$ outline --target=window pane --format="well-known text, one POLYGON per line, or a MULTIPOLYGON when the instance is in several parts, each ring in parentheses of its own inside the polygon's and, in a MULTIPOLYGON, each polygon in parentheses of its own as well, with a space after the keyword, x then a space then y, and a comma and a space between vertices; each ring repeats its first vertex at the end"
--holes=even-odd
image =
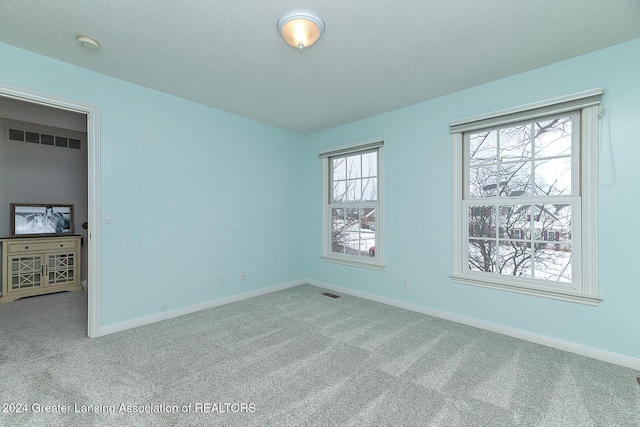
POLYGON ((558 244, 543 243, 535 245, 536 249, 534 256, 534 278, 538 279, 571 283, 572 279, 572 257, 571 246, 567 244, 558 244))
POLYGON ((373 177, 377 176, 377 152, 367 153, 362 155, 362 177, 373 177))
POLYGON ((500 274, 509 275, 520 277, 531 278, 531 253, 530 244, 525 242, 507 241, 501 241, 499 245, 499 250, 498 267, 500 274))
POLYGON ((539 196, 546 195, 572 195, 571 170, 571 158, 566 158, 561 158, 536 161, 535 166, 535 195, 539 196))
POLYGON ((353 255, 359 255, 360 251, 359 250, 360 241, 359 243, 359 232, 346 232, 345 235, 345 239, 344 243, 345 253, 353 255))
POLYGON ((333 194, 332 198, 334 203, 337 202, 345 202, 346 200, 346 181, 334 181, 333 184, 333 194))
POLYGON ((495 207, 491 206, 473 206, 469 208, 469 237, 496 237, 495 216, 495 207))
POLYGON ((355 232, 359 231, 360 225, 360 209, 356 208, 351 208, 349 209, 345 209, 345 222, 344 229, 350 231, 355 231, 355 232))
POLYGON ((362 201, 377 201, 377 178, 370 178, 362 180, 362 201))
POLYGON ((531 156, 531 124, 526 124, 524 125, 516 126, 505 128, 500 130, 500 146, 499 157, 501 162, 515 160, 529 159, 531 156))
POLYGON ((332 211, 332 228, 333 230, 337 230, 342 228, 344 224, 344 209, 342 208, 333 208, 332 211))
POLYGON ((500 172, 500 195, 512 197, 525 196, 530 195, 531 179, 531 162, 519 162, 517 163, 501 163, 500 172))
POLYGON ((361 180, 357 179, 358 180, 347 180, 346 183, 347 188, 346 189, 346 199, 343 201, 350 202, 355 202, 361 200, 362 191, 361 186, 361 180))
POLYGON ((497 183, 496 185, 497 170, 497 166, 486 166, 482 167, 474 167, 470 168, 469 195, 470 198, 490 197, 495 197, 497 194, 497 183))
POLYGON ((343 156, 343 158, 336 158, 332 159, 332 164, 333 180, 341 180, 346 179, 346 160, 343 156))
POLYGON ((495 241, 483 240, 469 240, 469 270, 474 271, 491 272, 495 271, 495 259, 496 245, 495 241))
POLYGON ((572 142, 571 137, 571 129, 572 127, 571 116, 558 118, 550 120, 539 122, 535 124, 535 143, 536 157, 548 157, 564 155, 570 155, 572 142))
POLYGON ((347 178, 359 178, 362 176, 361 171, 361 161, 362 155, 357 155, 355 156, 350 156, 346 158, 347 178))
POLYGON ((376 212, 375 208, 354 208, 350 209, 334 208, 332 211, 332 251, 335 252, 370 257, 375 255, 376 237, 376 212))
POLYGON ((528 205, 503 205, 499 207, 499 221, 501 233, 501 237, 512 239, 530 239, 530 218, 531 207, 528 205))
POLYGON ((363 208, 361 214, 362 220, 361 224, 361 228, 367 230, 375 231, 376 227, 376 208, 363 208))
POLYGON ((543 205, 538 205, 535 209, 538 213, 536 217, 537 222, 534 223, 536 228, 536 239, 548 241, 562 241, 566 242, 571 240, 572 220, 572 208, 571 204, 547 204, 543 205))
POLYGON ((345 237, 344 232, 346 221, 344 215, 344 209, 340 208, 333 208, 332 211, 332 252, 344 253, 344 245, 345 237))
POLYGON ((470 165, 474 165, 490 163, 495 163, 497 160, 497 131, 493 131, 483 132, 470 135, 469 151, 470 165))
POLYGON ((359 254, 360 209, 354 209, 332 208, 332 251, 340 253, 359 254))
POLYGON ((363 208, 361 215, 362 220, 361 229, 361 254, 365 256, 375 256, 376 236, 376 208, 363 208))

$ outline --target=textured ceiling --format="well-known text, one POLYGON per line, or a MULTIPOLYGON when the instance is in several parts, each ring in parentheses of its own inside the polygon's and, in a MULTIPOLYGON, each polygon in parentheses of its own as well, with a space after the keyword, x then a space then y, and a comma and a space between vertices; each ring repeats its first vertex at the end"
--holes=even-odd
POLYGON ((238 0, 111 0, 99 1, 57 0, 1 0, 0 5, 0 41, 15 46, 128 81, 303 134, 308 134, 433 98, 640 37, 640 2, 636 0, 446 0, 286 0, 260 1, 238 0), (298 8, 312 9, 324 18, 327 31, 316 44, 301 53, 285 44, 275 29, 278 18, 288 10, 298 8), (98 40, 103 48, 95 54, 82 49, 76 41, 76 35, 88 35, 98 40))

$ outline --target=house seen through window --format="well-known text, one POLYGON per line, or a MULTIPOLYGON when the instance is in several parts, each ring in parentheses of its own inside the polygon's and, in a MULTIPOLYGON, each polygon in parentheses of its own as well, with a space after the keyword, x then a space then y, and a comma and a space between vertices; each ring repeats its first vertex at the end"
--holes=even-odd
POLYGON ((573 162, 575 135, 571 126, 579 119, 574 114, 555 117, 466 134, 465 143, 468 153, 465 170, 469 172, 464 204, 468 206, 468 270, 536 279, 571 283, 573 267, 573 243, 571 238, 575 205, 578 200, 574 195, 573 177, 579 170, 579 162, 573 162))
POLYGON ((337 149, 321 155, 323 157, 325 206, 324 210, 325 232, 325 246, 323 252, 324 260, 367 266, 380 266, 381 254, 380 240, 381 226, 379 219, 380 205, 380 149, 382 141, 373 143, 366 143, 345 149, 337 149))
POLYGON ((596 220, 597 178, 596 174, 598 109, 602 90, 593 90, 578 94, 457 122, 451 125, 454 158, 453 177, 453 222, 452 245, 453 267, 452 278, 457 282, 501 289, 594 305, 600 300, 597 291, 597 233, 596 220))

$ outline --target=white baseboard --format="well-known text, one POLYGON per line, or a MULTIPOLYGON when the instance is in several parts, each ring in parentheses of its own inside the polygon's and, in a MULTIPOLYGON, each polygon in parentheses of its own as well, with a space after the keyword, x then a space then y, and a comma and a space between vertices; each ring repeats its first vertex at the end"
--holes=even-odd
POLYGON ((211 308, 274 292, 305 284, 309 284, 337 292, 346 294, 412 311, 482 329, 554 348, 640 371, 640 359, 611 352, 510 327, 467 317, 419 305, 327 283, 314 280, 300 280, 258 290, 235 295, 228 297, 138 318, 101 327, 100 336, 106 335, 211 308))
POLYGON ((314 280, 306 280, 301 282, 338 292, 401 308, 435 317, 459 323, 539 344, 599 360, 633 369, 640 370, 640 359, 591 347, 522 330, 459 315, 385 297, 370 293, 359 291, 314 280))
POLYGON ((220 299, 197 304, 160 313, 154 314, 101 327, 100 332, 100 336, 106 335, 137 327, 188 314, 227 304, 270 293, 301 285, 307 283, 306 281, 296 281, 254 291, 243 293, 220 299))

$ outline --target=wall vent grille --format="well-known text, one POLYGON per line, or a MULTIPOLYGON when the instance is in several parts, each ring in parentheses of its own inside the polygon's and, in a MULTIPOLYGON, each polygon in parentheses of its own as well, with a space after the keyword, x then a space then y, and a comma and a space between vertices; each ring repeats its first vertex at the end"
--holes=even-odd
POLYGON ((79 139, 65 136, 41 133, 7 127, 7 139, 13 141, 32 143, 74 149, 81 149, 81 140, 79 139))

